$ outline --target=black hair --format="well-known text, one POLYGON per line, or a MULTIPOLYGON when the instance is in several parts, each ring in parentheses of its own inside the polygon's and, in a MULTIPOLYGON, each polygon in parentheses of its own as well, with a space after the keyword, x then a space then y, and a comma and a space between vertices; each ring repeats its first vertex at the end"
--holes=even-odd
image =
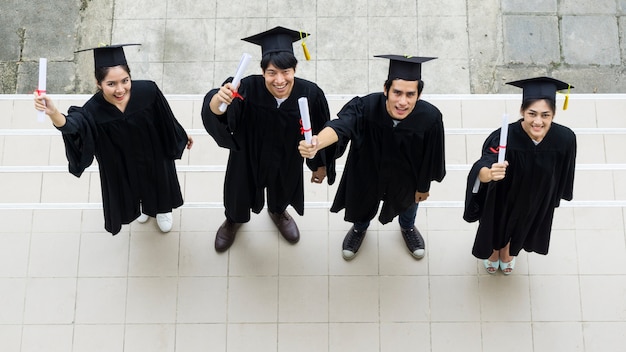
MULTIPOLYGON (((393 80, 396 80, 394 79, 389 79, 385 81, 384 86, 386 92, 389 92, 389 90, 391 87, 393 80)), ((423 90, 424 86, 424 82, 421 80, 417 80, 418 84, 418 96, 420 96, 423 90)))
MULTIPOLYGON (((112 67, 96 67, 95 72, 95 77, 98 84, 101 84, 104 80, 106 76, 111 68, 112 67)), ((118 65, 127 72, 130 77, 130 69, 128 65, 126 64, 121 64, 123 65, 118 65)))
POLYGON ((287 69, 291 68, 295 69, 298 62, 296 58, 292 52, 274 52, 263 55, 260 65, 264 72, 271 63, 276 67, 280 69, 287 69))
POLYGON ((522 112, 526 110, 533 104, 538 101, 544 100, 549 106, 549 107, 554 115, 556 111, 556 103, 554 100, 546 98, 532 98, 526 100, 522 102, 520 110, 522 111, 522 112))

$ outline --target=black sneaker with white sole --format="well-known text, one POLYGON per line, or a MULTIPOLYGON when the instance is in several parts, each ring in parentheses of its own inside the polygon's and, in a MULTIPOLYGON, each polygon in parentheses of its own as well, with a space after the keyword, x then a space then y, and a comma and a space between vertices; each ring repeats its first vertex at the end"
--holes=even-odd
POLYGON ((354 229, 354 226, 352 226, 346 235, 343 242, 342 249, 342 255, 345 260, 351 260, 356 256, 364 238, 366 234, 366 230, 364 231, 358 231, 354 229))
POLYGON ((401 229, 401 232, 406 245, 411 255, 417 259, 422 259, 425 255, 425 243, 423 237, 415 226, 410 229, 401 229))

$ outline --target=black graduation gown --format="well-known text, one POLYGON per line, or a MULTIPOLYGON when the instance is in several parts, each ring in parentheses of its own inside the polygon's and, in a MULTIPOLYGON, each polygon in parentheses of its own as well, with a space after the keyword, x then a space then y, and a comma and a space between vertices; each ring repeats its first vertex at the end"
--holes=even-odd
POLYGON ((472 167, 468 176, 464 214, 464 219, 469 222, 480 221, 472 252, 475 257, 485 259, 491 255, 493 250, 502 248, 510 241, 510 255, 517 256, 521 249, 547 255, 554 212, 561 199, 570 201, 573 196, 573 189, 576 149, 576 135, 568 128, 553 122, 548 132, 541 142, 536 145, 523 129, 520 120, 509 125, 505 160, 509 162, 504 179, 496 182, 481 183, 477 193, 472 192, 481 167, 489 167, 497 161, 500 129, 492 132, 483 145, 482 157, 472 167))
POLYGON ((351 145, 343 174, 331 211, 337 212, 345 208, 345 220, 349 222, 365 222, 374 218, 381 200, 383 204, 379 217, 380 223, 387 223, 415 203, 415 192, 429 192, 431 180, 441 182, 445 175, 444 130, 441 112, 434 105, 419 99, 413 111, 394 127, 393 121, 386 109, 386 98, 383 93, 374 93, 363 97, 355 97, 342 108, 338 115, 339 118, 326 124, 338 134, 337 157, 344 152, 349 141, 351 145))
POLYGON ((165 213, 184 204, 173 160, 180 159, 187 143, 187 134, 174 116, 164 96, 153 81, 131 81, 131 96, 124 113, 105 100, 101 91, 92 96, 82 107, 71 106, 68 112, 66 125, 58 129, 62 132, 69 165, 69 171, 78 178, 91 163, 95 155, 99 165, 105 223, 105 229, 114 235, 121 231, 121 225, 130 223, 140 215, 140 202, 144 213, 154 217, 158 213, 165 213))
MULTIPOLYGON (((306 80, 295 78, 293 89, 289 97, 278 108, 276 98, 267 90, 263 76, 257 74, 243 78, 237 91, 244 99, 234 99, 224 115, 216 115, 210 110, 209 103, 219 89, 213 89, 206 94, 202 109, 202 118, 205 128, 219 146, 230 149, 229 157, 224 184, 224 204, 227 217, 236 222, 243 223, 250 220, 250 210, 259 213, 263 208, 265 201, 264 189, 267 189, 269 211, 280 212, 290 205, 302 216, 304 209, 303 160, 297 148, 300 140, 304 138, 301 129, 299 106, 297 100, 307 96, 313 133, 318 133, 326 122, 331 119, 327 101, 323 92, 316 84, 306 80)), ((326 167, 328 185, 332 184, 336 176, 334 162, 333 149, 319 154, 315 158, 306 160, 307 166, 313 171, 322 166, 326 167)))

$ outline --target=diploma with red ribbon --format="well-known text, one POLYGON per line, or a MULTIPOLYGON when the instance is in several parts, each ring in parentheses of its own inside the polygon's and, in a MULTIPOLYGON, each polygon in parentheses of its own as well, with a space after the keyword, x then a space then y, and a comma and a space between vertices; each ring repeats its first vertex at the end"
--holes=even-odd
MULTIPOLYGON (((46 92, 46 87, 47 65, 47 58, 39 58, 39 76, 38 87, 37 91, 38 95, 45 94, 46 92)), ((45 119, 45 111, 38 111, 37 118, 39 122, 43 122, 45 119)))
POLYGON ((505 155, 507 143, 508 131, 508 114, 504 113, 502 119, 502 125, 500 135, 500 140, 498 150, 498 163, 503 163, 505 160, 505 155))
MULTIPOLYGON (((244 53, 241 58, 240 62, 235 75, 231 83, 235 89, 237 89, 248 65, 251 59, 251 54, 244 53)), ((227 103, 222 103, 219 107, 220 112, 225 112, 227 108, 227 103)), ((234 98, 241 98, 241 96, 235 93, 234 98)))
POLYGON ((305 96, 298 99, 298 103, 301 117, 301 132, 304 136, 307 143, 310 144, 312 137, 312 132, 309 111, 308 100, 305 96))

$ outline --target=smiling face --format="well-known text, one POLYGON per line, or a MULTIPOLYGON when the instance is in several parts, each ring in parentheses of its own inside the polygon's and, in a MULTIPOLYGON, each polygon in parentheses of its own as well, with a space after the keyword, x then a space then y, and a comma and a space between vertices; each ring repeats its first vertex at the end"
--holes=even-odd
POLYGON ((547 133, 551 126, 551 124, 555 114, 553 109, 545 99, 541 99, 530 104, 525 110, 521 110, 522 118, 523 116, 522 126, 524 130, 530 138, 540 143, 547 133))
POLYGON ((263 76, 265 80, 265 85, 268 90, 275 98, 282 99, 288 98, 293 88, 295 76, 295 68, 291 68, 281 69, 270 63, 263 72, 263 76))
POLYGON ((130 74, 121 66, 117 66, 113 67, 110 67, 102 80, 97 83, 99 90, 100 88, 106 101, 116 106, 123 111, 127 104, 130 98, 131 83, 130 74))
POLYGON ((419 98, 418 87, 418 81, 407 81, 400 79, 396 79, 392 81, 388 91, 386 87, 384 93, 387 98, 386 103, 386 107, 387 111, 391 117, 397 120, 401 120, 407 117, 413 110, 419 98))

